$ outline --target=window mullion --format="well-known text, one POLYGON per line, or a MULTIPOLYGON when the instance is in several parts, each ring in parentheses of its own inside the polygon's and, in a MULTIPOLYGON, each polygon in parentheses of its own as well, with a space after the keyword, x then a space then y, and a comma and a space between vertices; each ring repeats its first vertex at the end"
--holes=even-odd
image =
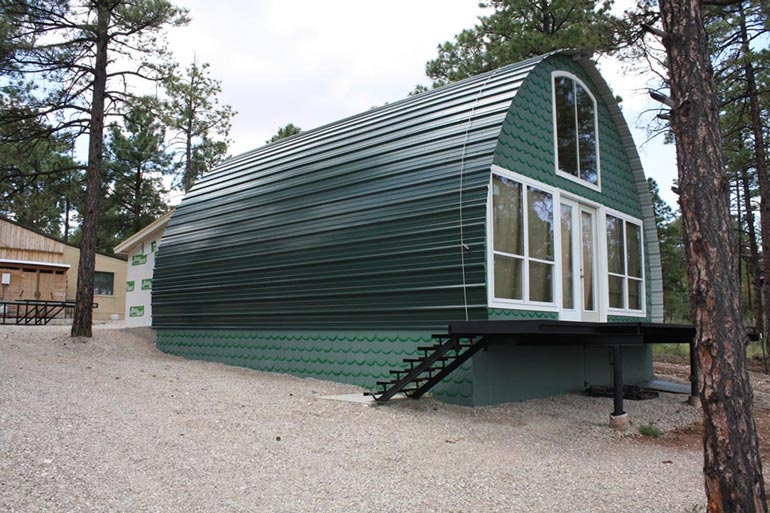
POLYGON ((576 160, 577 178, 582 178, 580 154, 580 135, 579 131, 580 127, 579 123, 578 114, 577 86, 579 87, 576 81, 573 80, 573 105, 575 128, 575 144, 576 160))
POLYGON ((522 287, 523 285, 522 297, 525 302, 529 302, 530 298, 529 285, 529 236, 528 207, 528 198, 529 192, 527 184, 522 184, 522 211, 524 243, 523 253, 524 255, 524 260, 522 268, 522 287))

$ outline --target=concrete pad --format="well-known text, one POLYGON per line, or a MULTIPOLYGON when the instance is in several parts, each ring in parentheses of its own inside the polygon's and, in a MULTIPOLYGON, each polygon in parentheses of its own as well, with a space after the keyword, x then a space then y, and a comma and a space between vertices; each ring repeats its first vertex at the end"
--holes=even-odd
POLYGON ((375 402, 373 396, 366 396, 362 393, 354 393, 350 394, 334 395, 324 396, 320 396, 320 398, 325 399, 342 401, 355 403, 366 404, 371 404, 375 402))
POLYGON ((654 379, 646 382, 639 383, 639 386, 648 389, 663 392, 687 395, 691 394, 691 386, 688 384, 677 383, 665 380, 658 379, 654 379))

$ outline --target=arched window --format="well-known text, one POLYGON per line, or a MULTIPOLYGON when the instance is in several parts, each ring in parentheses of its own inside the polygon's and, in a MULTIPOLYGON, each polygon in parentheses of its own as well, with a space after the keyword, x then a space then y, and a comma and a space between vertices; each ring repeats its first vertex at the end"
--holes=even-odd
POLYGON ((553 89, 556 167, 556 173, 598 189, 600 184, 599 150, 596 107, 596 101, 585 85, 573 75, 563 72, 558 72, 553 74, 553 89))

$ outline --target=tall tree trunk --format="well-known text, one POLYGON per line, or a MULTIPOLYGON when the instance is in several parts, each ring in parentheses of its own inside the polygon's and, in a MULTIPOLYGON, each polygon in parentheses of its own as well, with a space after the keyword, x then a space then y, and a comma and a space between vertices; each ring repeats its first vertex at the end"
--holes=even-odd
POLYGON ((748 266, 752 277, 751 282, 751 286, 754 292, 754 314, 756 327, 759 333, 764 333, 764 328, 762 290, 762 284, 761 275, 759 267, 759 254, 755 226, 755 222, 751 202, 751 197, 748 173, 746 169, 742 169, 740 179, 742 184, 745 207, 746 212, 745 217, 749 241, 749 261, 748 266))
MULTIPOLYGON (((763 123, 759 100, 754 67, 751 60, 752 52, 749 42, 743 5, 739 5, 741 32, 741 49, 745 63, 744 68, 747 94, 749 101, 751 124, 754 142, 754 149, 756 161, 757 177, 760 194, 760 212, 762 243, 762 264, 764 276, 770 278, 770 184, 768 180, 768 171, 763 130, 763 123)), ((765 307, 770 310, 770 300, 764 298, 765 307)), ((770 321, 770 311, 765 311, 765 317, 770 321)))
POLYGON ((70 213, 71 207, 70 196, 72 188, 71 183, 71 174, 67 179, 67 186, 65 196, 65 207, 64 230, 64 242, 68 242, 69 238, 70 224, 70 213))
POLYGON ((94 77, 89 134, 89 145, 88 164, 86 174, 86 200, 84 213, 76 295, 76 303, 71 333, 73 337, 91 337, 92 333, 95 257, 97 242, 97 233, 102 181, 103 132, 104 124, 105 96, 107 72, 107 52, 109 24, 112 10, 116 0, 102 0, 95 3, 97 11, 97 22, 95 30, 96 46, 94 77))
MULTIPOLYGON (((735 231, 736 235, 735 240, 736 244, 735 249, 737 253, 738 277, 738 287, 739 295, 742 296, 743 286, 743 230, 741 222, 742 216, 741 191, 739 180, 736 179, 735 183, 736 205, 736 213, 737 225, 735 231)), ((751 304, 751 291, 749 286, 748 289, 747 305, 743 305, 742 311, 746 311, 746 308, 750 308, 751 304)))
POLYGON ((132 233, 136 233, 142 229, 141 215, 142 209, 142 196, 143 176, 141 164, 136 169, 134 188, 134 194, 132 210, 133 219, 132 222, 132 233))
POLYGON ((185 168, 183 180, 183 185, 185 193, 189 191, 193 184, 192 167, 192 137, 191 132, 188 131, 186 137, 185 164, 185 168))
POLYGON ((723 172, 723 161, 717 104, 700 0, 660 0, 660 9, 665 36, 662 41, 667 51, 671 94, 674 106, 670 114, 676 145, 679 176, 680 201, 684 225, 692 312, 696 325, 695 348, 704 423, 704 473, 709 512, 765 512, 766 502, 756 428, 752 413, 752 392, 747 373, 744 348, 746 337, 742 319, 730 215, 728 182, 723 172))
POLYGON ((183 184, 185 193, 189 191, 194 182, 192 162, 192 149, 193 127, 193 119, 195 115, 193 93, 195 90, 195 79, 197 71, 196 63, 193 63, 192 71, 190 74, 190 85, 187 109, 188 119, 185 133, 186 137, 185 158, 185 170, 183 180, 183 184))

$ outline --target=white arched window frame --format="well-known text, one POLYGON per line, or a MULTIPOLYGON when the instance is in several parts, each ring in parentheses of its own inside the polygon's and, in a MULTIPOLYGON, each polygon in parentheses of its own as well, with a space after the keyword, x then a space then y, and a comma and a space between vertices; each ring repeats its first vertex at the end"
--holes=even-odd
POLYGON ((565 178, 597 191, 601 191, 601 167, 597 104, 596 99, 584 82, 573 74, 565 71, 554 71, 551 79, 552 93, 554 147, 554 161, 555 171, 557 175, 565 178), (571 108, 572 112, 562 118, 559 113, 559 91, 567 82, 571 83, 571 108), (585 116, 581 120, 577 98, 589 98, 592 112, 593 129, 589 131, 581 128, 581 121, 586 122, 585 116), (560 127, 565 131, 574 130, 574 147, 570 148, 567 142, 570 134, 559 134, 560 127), (593 158, 588 150, 593 149, 593 158), (584 153, 581 157, 581 146, 584 153))

